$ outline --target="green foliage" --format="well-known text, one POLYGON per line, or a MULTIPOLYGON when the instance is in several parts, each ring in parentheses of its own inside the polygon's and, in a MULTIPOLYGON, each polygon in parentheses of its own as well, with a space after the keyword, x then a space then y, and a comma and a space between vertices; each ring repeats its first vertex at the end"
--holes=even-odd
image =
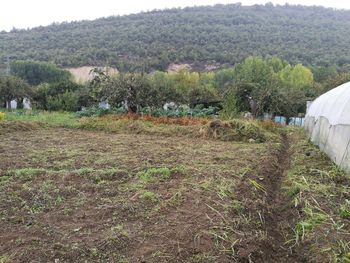
POLYGON ((79 101, 79 97, 77 93, 70 91, 66 91, 66 92, 62 94, 58 94, 57 96, 53 97, 48 97, 47 104, 47 109, 50 111, 69 111, 73 112, 79 110, 80 108, 79 101))
POLYGON ((237 99, 234 93, 229 91, 224 98, 222 105, 223 109, 220 112, 220 117, 223 119, 227 120, 231 119, 236 118, 239 116, 239 111, 237 99))
POLYGON ((167 167, 162 167, 158 168, 152 168, 148 169, 145 171, 139 172, 138 175, 140 180, 145 183, 149 183, 159 181, 163 181, 169 179, 170 179, 171 174, 172 170, 167 167))
POLYGON ((109 114, 114 114, 125 113, 128 111, 123 107, 114 109, 105 109, 94 106, 92 107, 86 108, 80 111, 76 112, 76 116, 79 117, 100 117, 109 114))
POLYGON ((346 200, 346 203, 340 207, 339 212, 340 216, 345 219, 350 219, 350 200, 346 200))
POLYGON ((255 118, 266 112, 276 115, 277 114, 288 117, 296 116, 300 113, 305 112, 305 108, 307 97, 315 96, 317 91, 314 87, 313 75, 311 70, 300 64, 293 66, 278 58, 264 59, 260 57, 248 57, 244 62, 235 66, 234 71, 234 80, 233 85, 227 88, 227 94, 224 100, 224 108, 233 108, 222 112, 226 115, 230 112, 235 113, 235 106, 239 111, 250 111, 255 118))
POLYGON ((159 109, 153 109, 149 107, 142 108, 139 112, 144 114, 148 114, 155 117, 164 117, 162 116, 175 118, 178 117, 198 117, 196 118, 204 117, 208 117, 216 115, 218 112, 218 108, 216 107, 212 107, 204 108, 200 105, 199 105, 194 108, 191 108, 183 106, 178 107, 175 109, 170 109, 166 110, 158 108, 159 109))
POLYGON ((12 74, 21 78, 27 81, 31 85, 37 85, 43 83, 55 83, 68 80, 71 78, 71 74, 67 71, 59 68, 56 65, 48 63, 32 61, 14 61, 11 65, 11 72, 12 74))
POLYGON ((312 67, 312 72, 314 76, 315 81, 320 82, 325 81, 328 79, 335 77, 337 74, 337 69, 336 65, 331 65, 333 66, 316 66, 312 67))
MULTIPOLYGON (((42 124, 45 124, 56 127, 64 127, 75 128, 79 126, 79 122, 74 113, 64 112, 52 112, 33 110, 13 110, 6 113, 6 120, 10 121, 13 123, 34 123, 38 122, 42 124)), ((12 127, 8 124, 12 130, 16 130, 15 127, 12 127)))
POLYGON ((34 97, 33 97, 36 108, 41 109, 53 111, 78 111, 85 102, 81 95, 81 91, 85 87, 81 85, 69 80, 48 84, 44 83, 36 87, 34 97))
POLYGON ((321 223, 327 219, 327 215, 318 212, 314 212, 311 208, 307 207, 303 209, 306 216, 306 219, 297 223, 294 230, 295 232, 296 237, 295 238, 298 243, 298 239, 304 240, 306 234, 314 229, 315 226, 321 223))
POLYGON ((350 40, 350 11, 329 9, 320 7, 312 7, 287 5, 283 6, 263 5, 243 6, 239 4, 231 4, 147 12, 126 16, 118 16, 99 19, 92 21, 86 21, 58 24, 26 30, 13 30, 8 33, 0 32, 0 61, 9 54, 19 59, 33 59, 39 61, 51 61, 58 65, 65 67, 92 65, 112 65, 124 71, 137 68, 149 71, 153 69, 165 70, 170 63, 192 63, 199 67, 209 63, 232 64, 239 63, 250 54, 255 54, 263 56, 275 55, 295 64, 300 63, 307 65, 335 64, 340 67, 345 67, 350 61, 350 51, 348 47, 350 40))
POLYGON ((149 191, 144 191, 140 196, 140 198, 148 200, 152 200, 150 201, 155 202, 159 200, 159 199, 158 195, 153 192, 149 191))
POLYGON ((119 106, 125 102, 129 112, 133 113, 137 111, 138 107, 146 106, 153 106, 156 102, 156 97, 152 96, 154 92, 149 84, 148 80, 144 74, 135 73, 119 74, 115 76, 110 76, 106 73, 97 69, 94 70, 95 75, 94 79, 89 84, 91 88, 93 96, 97 101, 106 100, 113 106, 119 106))
POLYGON ((15 76, 9 75, 7 76, 0 76, 0 101, 5 104, 3 104, 4 108, 6 107, 5 102, 9 106, 11 101, 15 99, 17 99, 18 102, 22 101, 24 97, 30 97, 34 94, 30 86, 23 80, 15 76))
POLYGON ((278 72, 279 77, 283 84, 285 85, 296 89, 300 89, 312 86, 314 81, 312 71, 309 69, 300 64, 296 64, 298 65, 292 66, 288 65, 278 72))
POLYGON ((338 86, 350 81, 350 73, 339 73, 334 76, 329 78, 325 81, 320 84, 320 89, 319 93, 323 93, 328 91, 338 86))

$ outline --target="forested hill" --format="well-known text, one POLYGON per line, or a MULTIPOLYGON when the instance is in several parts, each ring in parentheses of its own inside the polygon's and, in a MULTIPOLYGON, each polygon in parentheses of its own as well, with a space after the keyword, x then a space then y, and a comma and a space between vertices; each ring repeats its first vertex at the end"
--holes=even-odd
POLYGON ((164 69, 171 63, 190 63, 195 65, 214 64, 233 64, 241 61, 249 55, 278 56, 287 60, 292 63, 302 62, 307 65, 313 65, 326 63, 341 66, 350 63, 350 11, 329 9, 320 7, 259 5, 251 6, 242 6, 238 4, 232 4, 148 12, 125 16, 116 16, 89 21, 55 24, 45 27, 40 27, 29 30, 15 30, 0 33, 0 53, 2 65, 8 55, 13 59, 28 59, 53 62, 64 67, 70 67, 86 65, 107 65, 127 69, 132 65, 142 65, 146 70, 157 69, 164 69))

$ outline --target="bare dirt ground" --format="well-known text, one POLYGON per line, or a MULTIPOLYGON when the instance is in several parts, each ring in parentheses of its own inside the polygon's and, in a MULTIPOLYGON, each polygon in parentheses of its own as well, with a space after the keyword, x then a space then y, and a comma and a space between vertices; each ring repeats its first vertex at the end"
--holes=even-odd
POLYGON ((244 174, 258 172, 259 163, 269 154, 265 144, 256 144, 230 143, 182 138, 169 138, 140 135, 119 135, 62 129, 38 129, 33 131, 15 132, 2 136, 0 145, 1 157, 0 169, 2 177, 1 191, 0 254, 14 262, 44 262, 58 260, 62 262, 82 262, 86 261, 119 262, 230 262, 240 253, 234 248, 241 238, 233 225, 245 218, 240 218, 241 205, 235 197, 236 186, 244 174))
MULTIPOLYGON (((288 170, 299 164, 292 158, 291 136, 282 135, 281 141, 265 143, 239 143, 186 138, 143 135, 114 134, 76 130, 33 127, 29 129, 0 135, 0 262, 329 262, 329 258, 319 261, 311 261, 310 243, 303 248, 291 245, 288 241, 294 233, 295 225, 304 217, 301 205, 294 205, 290 196, 286 195, 285 181, 289 178, 288 170)), ((346 237, 346 233, 333 238, 346 237)), ((313 241, 311 233, 309 242, 313 241)))

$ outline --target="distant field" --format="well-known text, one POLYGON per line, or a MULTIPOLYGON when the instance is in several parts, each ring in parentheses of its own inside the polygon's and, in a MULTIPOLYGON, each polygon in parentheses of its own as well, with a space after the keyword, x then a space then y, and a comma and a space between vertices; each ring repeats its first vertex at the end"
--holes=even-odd
POLYGON ((41 123, 19 122, 13 117, 11 121, 0 123, 0 198, 0 262, 344 262, 350 262, 350 201, 349 176, 338 169, 322 154, 307 142, 304 133, 297 129, 283 129, 277 132, 276 138, 262 143, 214 140, 183 136, 165 136, 161 134, 128 133, 124 130, 102 131, 93 130, 93 126, 88 130, 64 128, 41 123), (11 133, 5 128, 12 124, 11 133))

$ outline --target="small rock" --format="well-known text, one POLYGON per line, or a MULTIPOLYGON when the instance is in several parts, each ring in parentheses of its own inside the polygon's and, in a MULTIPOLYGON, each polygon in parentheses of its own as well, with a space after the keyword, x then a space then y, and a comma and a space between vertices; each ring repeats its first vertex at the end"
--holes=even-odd
POLYGON ((255 141, 255 140, 251 138, 247 141, 250 143, 254 143, 255 141))

